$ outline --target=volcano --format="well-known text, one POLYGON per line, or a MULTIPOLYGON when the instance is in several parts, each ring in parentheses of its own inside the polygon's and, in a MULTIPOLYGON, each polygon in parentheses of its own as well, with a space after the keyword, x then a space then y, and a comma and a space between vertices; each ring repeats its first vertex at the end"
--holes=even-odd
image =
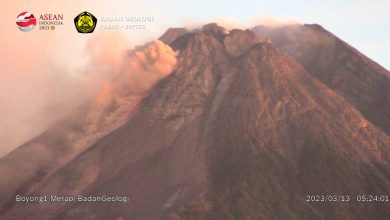
MULTIPOLYGON (((73 153, 60 163, 52 156, 23 160, 40 149, 31 144, 43 139, 38 137, 0 160, 3 174, 8 182, 1 180, 2 192, 7 201, 2 201, 1 219, 188 219, 383 219, 390 215, 389 202, 361 201, 363 196, 376 195, 390 196, 390 141, 388 126, 389 86, 389 72, 315 24, 277 30, 261 27, 250 30, 226 30, 216 24, 207 24, 201 30, 170 29, 160 39, 178 53, 176 66, 171 74, 157 83, 142 100, 124 123, 119 124, 73 153), (17 203, 14 197, 19 194, 30 196, 49 196, 100 195, 127 196, 129 202, 69 202, 17 203), (309 201, 312 196, 336 197, 335 201, 309 201), (288 41, 286 33, 291 29, 299 29, 294 33, 299 42, 288 41), (306 29, 324 38, 312 39, 306 35, 306 29), (27 177, 20 174, 27 168, 31 168, 27 177), (332 47, 326 48, 328 39, 332 39, 332 47), (273 42, 261 40, 269 37, 273 42)), ((68 149, 65 145, 63 150, 53 149, 59 156, 68 149)), ((59 130, 64 122, 58 122, 55 129, 59 130)), ((83 116, 76 110, 74 118, 83 116)), ((50 143, 45 147, 62 143, 50 143)), ((43 135, 51 136, 50 130, 43 135)))

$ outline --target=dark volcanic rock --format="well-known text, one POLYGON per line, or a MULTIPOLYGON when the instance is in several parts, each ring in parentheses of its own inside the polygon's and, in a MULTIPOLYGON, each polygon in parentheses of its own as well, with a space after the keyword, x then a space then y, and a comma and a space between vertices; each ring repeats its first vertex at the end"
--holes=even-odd
POLYGON ((170 28, 158 39, 160 40, 166 44, 170 44, 175 40, 180 37, 188 33, 190 33, 184 28, 170 28))
POLYGON ((224 36, 227 32, 228 31, 224 28, 220 26, 216 23, 209 23, 211 24, 204 25, 202 28, 202 32, 204 33, 212 36, 219 40, 221 43, 223 40, 224 36))
POLYGON ((224 44, 228 53, 236 57, 241 55, 247 52, 253 45, 261 42, 261 39, 254 32, 249 30, 244 30, 234 29, 230 31, 230 33, 225 37, 224 42, 224 44))

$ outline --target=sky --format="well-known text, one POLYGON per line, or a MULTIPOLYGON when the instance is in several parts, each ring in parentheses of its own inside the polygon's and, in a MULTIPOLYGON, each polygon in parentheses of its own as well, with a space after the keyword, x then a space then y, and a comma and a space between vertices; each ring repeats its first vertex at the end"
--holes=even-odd
POLYGON ((118 53, 157 38, 169 27, 194 27, 202 24, 216 21, 231 26, 250 27, 260 24, 279 24, 295 22, 319 24, 363 53, 386 68, 390 70, 390 0, 360 0, 295 1, 289 0, 280 1, 226 0, 199 0, 195 1, 173 0, 127 0, 105 1, 62 0, 54 1, 49 0, 27 1, 3 0, 2 4, 8 6, 0 8, 2 16, 0 23, 2 30, 0 38, 0 157, 32 137, 42 132, 55 121, 67 114, 75 106, 81 103, 92 85, 86 82, 102 72, 91 73, 87 71, 90 60, 97 54, 91 51, 91 47, 100 49, 100 54, 111 53, 118 53), (73 25, 73 18, 82 11, 89 11, 97 17, 104 16, 154 16, 153 22, 147 23, 145 30, 109 31, 96 30, 91 34, 78 34, 73 25), (37 17, 43 13, 64 14, 64 25, 53 31, 44 31, 34 30, 26 34, 18 30, 15 23, 17 15, 24 11, 30 11, 37 17))
POLYGON ((321 25, 325 28, 353 46, 366 55, 386 68, 390 69, 390 0, 378 0, 374 1, 366 0, 334 0, 320 1, 316 0, 308 1, 294 1, 290 0, 278 1, 271 0, 267 1, 256 1, 252 0, 234 1, 229 0, 219 1, 211 1, 201 0, 191 4, 187 1, 177 1, 171 4, 167 12, 168 16, 164 16, 168 23, 180 25, 181 21, 188 19, 195 20, 211 21, 221 17, 226 17, 245 23, 256 17, 268 17, 283 20, 293 20, 302 23, 316 23, 321 25))

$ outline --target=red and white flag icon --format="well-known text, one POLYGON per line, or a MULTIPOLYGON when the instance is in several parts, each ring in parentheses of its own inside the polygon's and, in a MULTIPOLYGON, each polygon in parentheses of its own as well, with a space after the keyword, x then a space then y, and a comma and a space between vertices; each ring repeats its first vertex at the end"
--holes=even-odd
POLYGON ((22 31, 24 32, 28 32, 34 29, 34 28, 36 24, 36 19, 32 13, 28 12, 23 12, 19 14, 16 20, 17 27, 22 31))

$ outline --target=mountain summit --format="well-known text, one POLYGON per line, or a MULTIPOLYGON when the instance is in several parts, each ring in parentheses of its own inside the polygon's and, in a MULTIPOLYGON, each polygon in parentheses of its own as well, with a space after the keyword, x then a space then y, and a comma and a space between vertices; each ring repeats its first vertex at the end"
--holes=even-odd
MULTIPOLYGON (((128 203, 90 202, 24 204, 9 202, 0 215, 2 219, 235 219, 381 219, 390 215, 389 203, 358 203, 355 198, 360 195, 390 195, 390 137, 353 102, 316 77, 316 72, 273 46, 279 42, 271 35, 272 43, 261 41, 270 36, 259 37, 251 30, 226 30, 216 24, 210 24, 197 31, 172 29, 160 38, 178 53, 176 66, 171 74, 156 84, 123 125, 101 138, 87 149, 42 180, 35 181, 28 191, 28 195, 120 195, 129 197, 128 203), (350 196, 350 202, 309 202, 306 198, 318 195, 350 196)), ((360 95, 370 98, 363 89, 360 95)))

